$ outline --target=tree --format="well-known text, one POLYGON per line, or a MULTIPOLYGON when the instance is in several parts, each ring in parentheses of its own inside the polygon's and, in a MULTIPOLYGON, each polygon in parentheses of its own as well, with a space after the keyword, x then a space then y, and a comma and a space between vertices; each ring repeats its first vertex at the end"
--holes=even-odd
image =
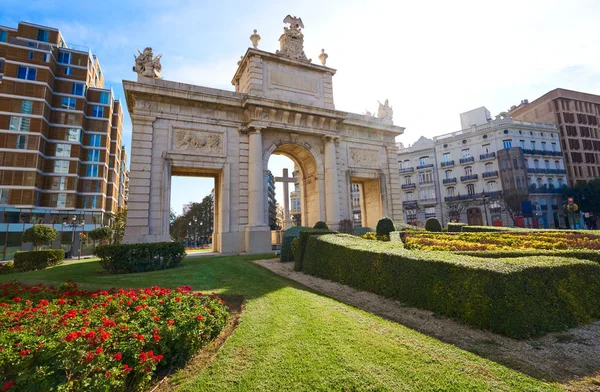
POLYGON ((419 213, 424 209, 415 201, 416 202, 408 203, 404 204, 403 208, 407 218, 407 223, 412 225, 417 226, 419 213), (411 216, 414 219, 410 219, 411 216))
POLYGON ((292 221, 294 226, 301 226, 301 214, 299 213, 292 215, 292 221))
POLYGON ((284 227, 284 222, 285 218, 284 213, 284 208, 278 203, 276 203, 276 217, 275 226, 271 226, 271 230, 279 230, 284 227))
POLYGON ((522 192, 510 191, 504 191, 497 194, 497 196, 491 197, 487 199, 492 203, 497 202, 503 212, 504 210, 510 217, 513 222, 513 225, 517 226, 516 225, 515 217, 522 215, 522 202, 527 200, 527 194, 522 192))
POLYGON ((201 203, 191 202, 189 210, 183 215, 173 217, 174 214, 170 215, 172 219, 170 227, 170 234, 173 239, 179 241, 183 241, 187 238, 196 240, 201 239, 206 240, 210 238, 213 232, 214 224, 214 202, 211 194, 203 198, 201 203))
POLYGON ((124 208, 118 208, 114 216, 113 226, 114 236, 114 241, 116 244, 120 244, 123 238, 126 225, 128 211, 126 207, 124 208))
POLYGON ((460 222, 463 213, 471 206, 477 202, 473 199, 461 199, 457 198, 445 202, 444 213, 447 219, 447 222, 460 222))
POLYGON ((56 239, 58 234, 57 230, 49 226, 43 225, 35 225, 25 231, 22 238, 22 242, 33 242, 37 251, 41 243, 52 241, 56 239))
POLYGON ((106 226, 89 231, 88 234, 89 238, 93 240, 95 246, 95 242, 98 241, 103 242, 101 241, 106 241, 110 240, 113 236, 114 232, 113 231, 110 227, 106 226))
POLYGON ((600 214, 600 179, 596 179, 582 184, 578 184, 574 187, 569 188, 565 187, 564 190, 565 197, 573 197, 575 203, 579 205, 579 210, 585 212, 593 212, 595 215, 600 214))

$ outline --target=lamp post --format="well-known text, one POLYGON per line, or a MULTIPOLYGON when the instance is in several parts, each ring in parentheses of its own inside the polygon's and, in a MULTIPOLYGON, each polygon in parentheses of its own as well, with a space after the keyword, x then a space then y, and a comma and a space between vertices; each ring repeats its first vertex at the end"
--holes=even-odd
POLYGON ((200 245, 204 245, 204 243, 205 239, 204 241, 205 234, 203 228, 203 223, 201 220, 200 225, 200 230, 201 242, 202 244, 200 245))
MULTIPOLYGON (((72 239, 70 249, 69 251, 71 259, 73 256, 74 242, 75 238, 75 234, 77 227, 81 225, 83 229, 85 223, 83 220, 79 223, 77 223, 77 216, 73 215, 71 222, 72 223, 67 223, 66 217, 63 221, 63 230, 65 230, 69 226, 72 230, 72 239)), ((79 260, 80 258, 81 257, 79 253, 79 260)))
POLYGON ((485 215, 486 222, 486 226, 489 226, 488 216, 486 200, 487 196, 485 193, 485 191, 483 191, 482 194, 483 203, 485 215))
POLYGON ((188 247, 192 247, 190 246, 191 244, 191 227, 192 223, 191 220, 188 224, 188 247))

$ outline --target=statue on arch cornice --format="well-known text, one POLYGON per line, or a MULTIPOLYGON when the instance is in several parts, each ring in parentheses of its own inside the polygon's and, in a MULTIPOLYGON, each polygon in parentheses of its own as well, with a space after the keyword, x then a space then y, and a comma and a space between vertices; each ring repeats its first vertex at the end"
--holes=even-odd
POLYGON ((160 54, 154 58, 152 48, 150 47, 146 47, 143 52, 140 52, 138 48, 139 57, 134 55, 135 61, 135 65, 132 70, 142 76, 155 79, 159 79, 162 70, 162 66, 160 62, 162 55, 160 54))
POLYGON ((384 104, 378 101, 379 105, 378 111, 377 114, 377 118, 384 123, 393 124, 393 110, 391 106, 389 106, 389 101, 390 100, 386 99, 384 104))
POLYGON ((284 32, 280 37, 280 50, 276 50, 276 54, 296 60, 311 62, 313 61, 307 58, 304 51, 303 44, 304 37, 301 30, 304 26, 301 19, 287 14, 283 22, 289 24, 291 27, 284 27, 284 32))

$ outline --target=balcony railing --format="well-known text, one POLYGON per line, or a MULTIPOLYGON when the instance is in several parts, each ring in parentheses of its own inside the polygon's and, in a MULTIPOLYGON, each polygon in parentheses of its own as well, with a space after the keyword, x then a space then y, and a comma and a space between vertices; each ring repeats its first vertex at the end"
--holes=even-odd
POLYGON ((481 154, 480 157, 481 160, 485 160, 494 158, 496 157, 496 153, 495 152, 491 152, 489 153, 481 154))
POLYGON ((490 209, 490 213, 501 213, 501 208, 499 207, 491 207, 490 209))
POLYGON ((534 194, 559 194, 563 193, 563 189, 559 188, 550 187, 545 184, 541 186, 531 185, 529 188, 529 193, 534 194))
POLYGON ((433 164, 423 164, 425 165, 421 165, 417 166, 417 170, 425 169, 429 168, 433 168, 433 164))
POLYGON ((457 182, 457 178, 455 177, 451 178, 449 178, 443 179, 443 184, 455 184, 457 182))
POLYGON ((420 180, 419 185, 432 185, 435 183, 432 181, 421 181, 420 180))
POLYGON ((460 160, 460 164, 464 164, 473 163, 474 161, 474 157, 469 157, 465 158, 461 158, 460 160))
POLYGON ((399 169, 399 173, 410 173, 414 172, 414 167, 406 167, 408 168, 403 168, 399 169))
POLYGON ((419 203, 423 205, 437 204, 437 198, 428 198, 426 199, 420 199, 419 203))
POLYGON ((454 160, 450 160, 450 161, 441 162, 441 166, 442 168, 446 167, 450 167, 455 165, 454 160))
POLYGON ((548 206, 546 205, 542 205, 540 206, 542 211, 546 211, 548 210, 548 206))
POLYGON ((486 172, 482 173, 482 177, 485 178, 499 177, 498 176, 498 171, 488 171, 490 172, 486 172))
POLYGON ((461 176, 460 178, 462 182, 472 181, 476 181, 478 178, 478 174, 470 174, 472 175, 461 176))
POLYGON ((425 213, 425 218, 434 218, 436 217, 436 213, 425 213))
POLYGON ((413 201, 415 200, 411 201, 403 201, 403 207, 406 208, 413 208, 417 206, 417 201, 413 201))
POLYGON ((564 169, 555 169, 535 168, 528 168, 527 173, 547 174, 566 174, 566 170, 564 169))
POLYGON ((403 184, 401 185, 401 189, 405 190, 408 189, 414 189, 416 188, 416 184, 415 183, 412 183, 408 184, 403 184))
POLYGON ((493 191, 489 192, 479 193, 463 195, 452 196, 448 196, 443 199, 447 202, 448 202, 464 200, 470 200, 479 199, 485 196, 486 198, 490 198, 499 196, 502 193, 499 191, 493 191))
POLYGON ((562 152, 560 151, 539 150, 535 149, 523 149, 524 154, 533 155, 538 155, 557 156, 562 156, 562 152))

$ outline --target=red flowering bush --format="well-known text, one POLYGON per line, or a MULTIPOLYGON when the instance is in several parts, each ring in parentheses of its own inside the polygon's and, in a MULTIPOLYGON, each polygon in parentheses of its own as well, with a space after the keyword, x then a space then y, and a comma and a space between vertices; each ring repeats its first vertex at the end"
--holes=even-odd
POLYGON ((214 295, 204 296, 187 285, 174 290, 155 286, 142 289, 115 289, 93 292, 80 290, 74 282, 68 282, 57 288, 40 285, 25 286, 13 281, 0 286, 0 385, 3 391, 13 390, 26 391, 73 390, 81 391, 104 390, 142 390, 146 388, 157 371, 182 365, 203 346, 217 336, 225 325, 229 313, 224 301, 214 295))

